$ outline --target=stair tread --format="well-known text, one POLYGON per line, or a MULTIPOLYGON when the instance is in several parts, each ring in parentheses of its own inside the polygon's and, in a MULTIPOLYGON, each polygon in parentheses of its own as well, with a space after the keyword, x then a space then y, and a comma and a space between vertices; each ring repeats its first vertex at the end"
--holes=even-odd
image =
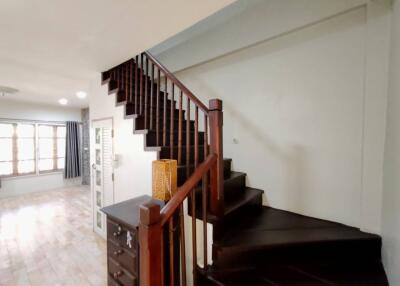
POLYGON ((239 223, 231 230, 216 244, 225 247, 252 247, 256 248, 263 247, 271 247, 283 245, 328 242, 333 241, 366 240, 376 240, 380 242, 380 237, 377 235, 363 232, 356 228, 343 225, 343 224, 317 219, 296 214, 267 207, 263 207, 261 214, 250 217, 239 223))
MULTIPOLYGON (((225 202, 225 207, 223 217, 227 217, 228 216, 237 210, 246 205, 257 197, 262 195, 264 192, 263 190, 247 187, 245 187, 243 193, 237 196, 234 200, 228 201, 225 202)), ((213 215, 209 214, 207 220, 211 223, 216 223, 220 221, 221 220, 217 217, 213 215)))

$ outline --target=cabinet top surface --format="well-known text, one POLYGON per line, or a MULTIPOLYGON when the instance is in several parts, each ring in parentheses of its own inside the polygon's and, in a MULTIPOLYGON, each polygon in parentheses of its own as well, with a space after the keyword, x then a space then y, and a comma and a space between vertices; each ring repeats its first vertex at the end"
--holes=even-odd
POLYGON ((101 211, 106 214, 108 218, 114 219, 119 221, 127 225, 132 228, 138 227, 139 223, 139 215, 140 205, 141 205, 150 201, 157 203, 162 208, 164 204, 162 201, 156 200, 151 197, 147 195, 142 196, 138 197, 109 206, 102 208, 101 211))

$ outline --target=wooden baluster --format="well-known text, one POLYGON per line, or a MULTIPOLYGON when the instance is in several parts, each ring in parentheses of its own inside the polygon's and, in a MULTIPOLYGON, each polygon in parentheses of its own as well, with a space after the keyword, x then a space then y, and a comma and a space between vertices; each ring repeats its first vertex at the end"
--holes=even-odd
MULTIPOLYGON (((207 197, 208 189, 208 172, 203 176, 202 197, 202 204, 203 208, 202 212, 203 222, 203 236, 204 240, 203 243, 203 247, 204 253, 203 251, 204 261, 204 268, 205 270, 208 266, 208 243, 207 222, 207 213, 208 195, 207 197)), ((204 158, 203 162, 208 155, 208 119, 207 114, 204 114, 204 144, 203 142, 204 150, 204 158)))
POLYGON ((129 60, 126 64, 126 70, 125 87, 125 99, 128 103, 129 99, 129 82, 130 68, 130 64, 129 60))
POLYGON ((143 77, 143 52, 140 56, 140 63, 141 61, 140 68, 140 101, 139 109, 140 111, 140 115, 143 115, 143 105, 144 101, 143 94, 143 86, 144 82, 143 77))
POLYGON ((216 154, 218 158, 216 163, 211 169, 210 184, 211 188, 210 197, 210 209, 211 213, 219 217, 223 216, 224 210, 224 199, 223 184, 224 180, 223 173, 223 141, 222 126, 223 122, 222 101, 217 99, 214 99, 209 101, 209 110, 210 132, 210 152, 216 154))
POLYGON ((174 285, 175 280, 174 273, 175 272, 174 267, 174 235, 173 216, 172 216, 169 221, 169 252, 170 276, 170 285, 174 285))
POLYGON ((148 72, 149 74, 148 67, 148 59, 146 56, 145 65, 146 70, 145 73, 145 91, 144 93, 145 99, 144 115, 145 129, 149 128, 148 127, 148 72))
POLYGON ((140 247, 140 286, 161 286, 163 283, 163 268, 164 262, 162 258, 163 249, 162 238, 163 234, 162 227, 160 224, 160 205, 153 203, 147 203, 140 207, 139 241, 140 247))
POLYGON ((180 215, 179 213, 180 219, 180 236, 181 256, 181 268, 182 280, 181 284, 184 286, 186 286, 186 262, 185 235, 184 217, 183 212, 183 207, 181 204, 180 209, 180 215))
POLYGON ((178 132, 178 165, 182 165, 182 139, 183 117, 182 105, 183 93, 184 92, 180 91, 179 100, 179 113, 178 132))
POLYGON ((134 63, 133 59, 130 60, 129 69, 129 102, 132 103, 133 99, 133 69, 134 63))
MULTIPOLYGON (((123 63, 120 68, 121 68, 121 90, 124 90, 125 86, 125 66, 123 63)), ((125 91, 124 92, 125 94, 125 91)))
POLYGON ((198 107, 196 104, 195 109, 195 122, 194 139, 194 153, 195 151, 194 158, 195 159, 194 162, 195 168, 197 168, 199 161, 199 151, 198 134, 198 107))
POLYGON ((155 96, 154 89, 154 65, 151 61, 151 75, 150 98, 150 130, 153 130, 153 111, 154 107, 153 104, 154 94, 155 96))
POLYGON ((120 69, 116 68, 116 79, 117 85, 116 85, 118 89, 119 87, 120 81, 119 83, 120 79, 119 74, 119 70, 120 69))
POLYGON ((166 74, 164 74, 165 78, 164 96, 164 100, 163 111, 164 111, 163 116, 163 146, 166 146, 167 143, 166 142, 167 122, 167 89, 168 91, 167 84, 167 78, 166 74))
POLYGON ((139 85, 139 76, 138 72, 139 64, 139 58, 140 57, 136 56, 135 73, 135 114, 138 114, 138 103, 139 85))
POLYGON ((186 178, 187 180, 190 176, 190 99, 191 98, 187 97, 187 106, 186 113, 187 111, 186 120, 186 178))
POLYGON ((197 275, 197 241, 196 222, 196 199, 195 192, 196 191, 192 190, 191 195, 192 221, 192 250, 193 266, 192 264, 193 270, 193 285, 196 285, 197 275))
POLYGON ((159 131, 160 123, 159 119, 160 115, 159 108, 160 110, 160 88, 161 78, 160 80, 161 74, 160 70, 158 67, 158 71, 157 88, 157 94, 156 113, 156 145, 159 146, 160 146, 160 140, 159 131))
POLYGON ((173 150, 174 146, 174 113, 175 109, 174 102, 174 95, 175 89, 174 91, 175 86, 173 82, 171 85, 171 96, 170 121, 170 158, 173 159, 174 154, 173 150))

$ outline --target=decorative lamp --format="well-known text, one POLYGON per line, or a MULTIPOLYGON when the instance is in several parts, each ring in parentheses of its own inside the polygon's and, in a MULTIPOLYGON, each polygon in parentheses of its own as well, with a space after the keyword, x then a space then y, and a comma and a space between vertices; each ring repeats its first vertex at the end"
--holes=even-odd
POLYGON ((164 201, 170 200, 177 190, 177 161, 175 160, 163 159, 165 160, 159 160, 153 161, 152 166, 152 194, 153 198, 164 201))

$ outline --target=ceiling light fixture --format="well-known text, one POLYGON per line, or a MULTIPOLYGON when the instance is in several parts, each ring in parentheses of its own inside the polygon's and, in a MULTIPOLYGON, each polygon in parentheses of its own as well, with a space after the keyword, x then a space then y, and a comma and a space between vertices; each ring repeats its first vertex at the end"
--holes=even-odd
POLYGON ((83 91, 78 91, 76 94, 76 96, 80 99, 85 99, 87 97, 87 93, 83 91))
POLYGON ((10 87, 4 86, 0 86, 0 96, 5 97, 3 96, 13 95, 17 93, 18 91, 17 89, 10 87))
POLYGON ((65 98, 61 98, 60 100, 59 98, 59 102, 58 100, 59 104, 63 105, 67 105, 68 104, 68 100, 65 98))

